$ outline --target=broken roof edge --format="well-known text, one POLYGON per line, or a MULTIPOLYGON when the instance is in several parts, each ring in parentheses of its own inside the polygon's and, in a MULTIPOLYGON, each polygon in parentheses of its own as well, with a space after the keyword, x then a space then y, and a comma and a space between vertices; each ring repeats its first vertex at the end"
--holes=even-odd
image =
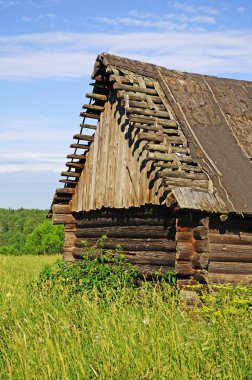
POLYGON ((236 79, 223 76, 196 73, 196 72, 183 71, 175 69, 170 69, 164 66, 157 65, 152 63, 140 61, 132 58, 128 58, 112 54, 105 52, 101 52, 103 53, 98 54, 95 62, 93 71, 92 76, 92 80, 97 68, 97 63, 101 63, 105 66, 110 66, 108 65, 116 66, 132 71, 139 74, 151 77, 157 79, 158 77, 157 73, 157 69, 163 73, 161 74, 170 73, 176 73, 182 75, 189 75, 195 77, 200 77, 216 79, 225 80, 229 81, 230 83, 234 83, 241 82, 245 84, 249 84, 252 85, 252 81, 241 79, 236 79))

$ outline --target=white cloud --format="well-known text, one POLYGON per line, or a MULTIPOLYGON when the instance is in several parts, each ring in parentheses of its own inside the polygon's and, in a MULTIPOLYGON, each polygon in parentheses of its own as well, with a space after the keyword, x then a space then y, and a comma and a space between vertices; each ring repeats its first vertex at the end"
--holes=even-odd
POLYGON ((229 75, 229 73, 246 74, 251 73, 252 57, 252 30, 243 31, 235 30, 224 30, 220 31, 194 32, 183 31, 153 32, 108 34, 104 33, 91 34, 85 33, 52 33, 30 34, 0 37, 0 79, 12 80, 30 78, 77 78, 85 75, 90 76, 96 56, 103 51, 153 63, 175 69, 217 75, 229 75), (82 45, 84 50, 79 50, 82 45))
POLYGON ((21 4, 21 2, 17 0, 0 0, 0 9, 8 8, 11 7, 21 4))
POLYGON ((32 19, 31 18, 27 16, 23 16, 22 19, 22 21, 28 23, 32 21, 32 19))
POLYGON ((17 163, 13 164, 6 164, 0 165, 0 173, 5 173, 26 172, 55 172, 59 173, 62 168, 62 167, 61 163, 57 164, 58 163, 49 164, 39 163, 33 164, 35 163, 29 163, 29 165, 25 164, 17 163))
POLYGON ((175 2, 173 5, 174 8, 178 10, 180 10, 186 13, 191 14, 204 13, 210 15, 217 15, 219 12, 220 11, 216 8, 214 8, 206 6, 199 6, 187 5, 183 3, 179 2, 175 2))
POLYGON ((241 7, 243 6, 239 7, 238 6, 237 11, 240 13, 246 12, 244 11, 246 10, 245 7, 241 7))

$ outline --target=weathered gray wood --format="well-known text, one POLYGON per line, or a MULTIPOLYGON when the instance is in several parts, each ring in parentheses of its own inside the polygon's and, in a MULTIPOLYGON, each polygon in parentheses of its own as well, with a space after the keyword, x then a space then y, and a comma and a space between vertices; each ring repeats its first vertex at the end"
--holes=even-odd
POLYGON ((218 284, 218 283, 223 284, 227 283, 236 284, 242 284, 247 285, 252 283, 252 274, 236 274, 224 273, 226 274, 220 273, 209 273, 209 279, 211 283, 218 284))
MULTIPOLYGON (((162 163, 156 162, 158 163, 154 163, 155 168, 156 167, 165 168, 176 169, 180 169, 184 171, 197 172, 202 172, 202 169, 200 167, 191 165, 184 165, 186 164, 180 165, 172 163, 162 163)), ((170 141, 171 143, 170 139, 169 137, 169 143, 170 141)), ((160 141, 159 139, 158 141, 160 141)))
POLYGON ((126 238, 130 237, 135 238, 147 238, 151 237, 156 238, 166 238, 168 235, 168 231, 162 227, 157 226, 153 228, 143 226, 136 228, 134 225, 133 227, 129 226, 121 227, 110 227, 92 228, 87 228, 77 229, 76 236, 81 238, 96 237, 98 238, 104 235, 108 237, 122 237, 126 238))
POLYGON ((128 85, 124 84, 114 83, 113 86, 114 89, 119 90, 123 90, 142 93, 153 95, 156 95, 157 93, 158 92, 154 89, 139 87, 135 85, 128 85))
POLYGON ((98 128, 96 127, 98 126, 84 123, 81 123, 80 126, 82 128, 91 129, 95 130, 98 128))
POLYGON ((237 275, 238 274, 252 274, 252 263, 250 262, 237 262, 239 261, 233 262, 222 262, 212 261, 211 258, 208 267, 209 274, 210 273, 224 273, 237 275))
POLYGON ((65 165, 68 167, 78 168, 79 169, 83 169, 85 165, 84 163, 72 162, 67 162, 65 165))
POLYGON ((77 173, 72 171, 69 171, 65 172, 61 172, 61 176, 74 177, 78 178, 79 176, 80 178, 81 173, 77 173))
POLYGON ((76 143, 72 144, 71 143, 70 148, 79 149, 89 150, 90 148, 90 146, 86 144, 74 144, 76 143))
POLYGON ((154 152, 156 153, 150 152, 148 152, 148 154, 147 159, 151 160, 164 161, 175 161, 179 158, 180 161, 183 162, 192 162, 192 158, 189 156, 182 155, 178 157, 176 154, 169 154, 154 152))
POLYGON ((156 117, 139 116, 135 116, 130 114, 129 117, 130 122, 133 123, 139 123, 152 125, 156 122, 164 127, 176 127, 177 125, 176 121, 167 119, 163 119, 156 117))
POLYGON ((72 211, 71 206, 72 205, 60 205, 56 204, 52 206, 52 209, 53 213, 58 214, 71 214, 72 211))
MULTIPOLYGON (((164 145, 160 144, 154 144, 148 143, 146 146, 147 149, 152 151, 156 151, 170 153, 181 153, 186 154, 190 151, 186 148, 182 148, 177 146, 164 145)), ((173 177, 171 176, 173 175, 169 176, 167 173, 175 173, 170 171, 171 172, 166 171, 166 173, 166 175, 163 175, 163 172, 160 173, 162 177, 173 177)), ((203 177, 206 178, 206 176, 203 177)), ((182 175, 184 174, 183 172, 182 175)))
POLYGON ((195 174, 191 173, 186 173, 183 171, 169 171, 165 170, 159 173, 160 178, 161 177, 178 178, 182 178, 196 180, 203 180, 207 179, 207 176, 203 173, 199 173, 195 174))
MULTIPOLYGON (((57 214, 53 213, 52 220, 53 224, 61 224, 74 223, 74 217, 70 214, 57 214)), ((54 206, 60 206, 56 204, 55 204, 54 206)), ((62 206, 64 205, 59 205, 62 206)))
POLYGON ((72 137, 77 140, 82 140, 91 142, 94 141, 94 136, 80 134, 76 134, 72 137))
MULTIPOLYGON (((131 83, 127 77, 128 76, 122 76, 121 74, 120 79, 121 83, 126 84, 132 85, 131 83)), ((152 80, 148 78, 145 77, 144 79, 145 83, 148 87, 154 88, 154 84, 152 80)), ((115 82, 117 81, 117 77, 113 74, 111 74, 109 78, 111 80, 109 81, 115 82)))
POLYGON ((104 101, 104 102, 107 101, 107 96, 103 94, 93 93, 86 93, 86 97, 89 98, 97 100, 104 101))
MULTIPOLYGON (((153 252, 156 251, 175 252, 176 248, 176 242, 171 240, 165 239, 154 239, 150 238, 142 239, 135 239, 131 238, 125 239, 123 237, 120 239, 106 239, 103 243, 103 249, 115 249, 119 246, 125 251, 149 251, 153 252)), ((87 238, 85 239, 77 239, 75 243, 76 247, 83 247, 84 241, 91 245, 95 245, 97 242, 97 238, 87 238)))
POLYGON ((103 217, 97 218, 94 217, 90 219, 85 219, 77 220, 76 222, 76 226, 81 228, 82 227, 99 227, 120 226, 163 226, 165 222, 166 223, 165 219, 157 218, 156 219, 153 215, 153 218, 140 218, 136 216, 134 219, 134 217, 128 218, 107 218, 103 217))
POLYGON ((194 241, 193 245, 195 250, 195 252, 200 253, 209 252, 210 250, 209 243, 208 239, 203 239, 205 240, 198 240, 194 241))
POLYGON ((210 231, 209 233, 209 237, 211 244, 217 243, 222 244, 244 245, 252 245, 252 234, 246 234, 241 232, 238 234, 233 234, 225 233, 221 234, 218 232, 214 232, 210 231))
POLYGON ((75 193, 75 189, 71 188, 70 188, 64 187, 66 188, 57 188, 56 191, 57 194, 69 194, 71 195, 75 193))
POLYGON ((195 251, 193 246, 191 242, 189 241, 178 241, 177 239, 176 250, 176 260, 183 261, 190 261, 193 256, 195 255, 195 251))
POLYGON ((153 95, 149 95, 142 93, 138 93, 122 91, 118 91, 117 93, 117 97, 120 99, 123 99, 123 102, 126 94, 129 98, 129 100, 138 101, 147 101, 147 97, 149 97, 153 103, 158 104, 163 104, 161 99, 160 99, 158 95, 154 96, 153 95))
POLYGON ((155 117, 159 117, 166 118, 170 119, 169 113, 166 111, 153 110, 140 108, 135 108, 131 107, 133 108, 128 108, 126 109, 126 113, 131 114, 137 115, 141 115, 155 117))
POLYGON ((195 273, 195 269, 192 266, 192 265, 191 261, 178 261, 176 260, 175 266, 176 274, 179 276, 186 276, 193 275, 195 273))
POLYGON ((91 113, 85 112, 80 112, 80 116, 84 118, 88 118, 95 119, 99 120, 100 118, 100 114, 91 113))
POLYGON ((67 184, 67 185, 76 186, 76 185, 78 182, 76 180, 62 179, 60 180, 59 181, 59 182, 67 184))
POLYGON ((202 253, 196 253, 192 258, 192 264, 193 268, 198 269, 206 269, 208 267, 209 259, 209 252, 206 252, 202 253))
POLYGON ((71 159, 75 159, 84 160, 86 159, 86 154, 69 154, 68 153, 67 158, 71 159))
POLYGON ((102 112, 104 110, 104 106, 100 106, 95 104, 85 104, 81 107, 84 109, 88 109, 86 110, 93 111, 102 112))
POLYGON ((198 240, 207 239, 208 237, 208 228, 203 226, 198 226, 193 229, 193 234, 194 238, 198 240))

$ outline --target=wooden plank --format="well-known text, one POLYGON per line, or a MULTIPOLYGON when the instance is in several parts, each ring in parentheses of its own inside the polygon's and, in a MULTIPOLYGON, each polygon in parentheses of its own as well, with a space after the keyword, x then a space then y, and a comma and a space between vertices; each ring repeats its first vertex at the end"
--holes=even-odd
POLYGON ((161 177, 178 178, 183 178, 187 179, 196 180, 207 179, 207 178, 206 174, 202 173, 186 173, 183 171, 170 171, 164 170, 161 172, 159 172, 159 176, 161 177))
MULTIPOLYGON (((73 223, 75 219, 74 218, 71 214, 53 214, 52 219, 52 221, 54 225, 61 224, 73 223)), ((54 206, 58 206, 60 205, 56 205, 54 206)))
POLYGON ((76 180, 65 179, 61 179, 60 181, 59 179, 59 182, 64 183, 70 185, 76 186, 78 183, 76 180))
POLYGON ((80 116, 84 118, 89 118, 99 120, 100 118, 100 114, 96 114, 85 112, 80 112, 80 116))
POLYGON ((156 152, 155 153, 151 152, 148 152, 147 158, 148 160, 167 161, 175 161, 179 159, 182 162, 190 163, 192 162, 192 158, 189 156, 182 155, 178 157, 176 154, 168 154, 156 152))
POLYGON ((80 126, 82 128, 91 129, 95 130, 98 128, 96 127, 98 126, 84 123, 81 123, 80 126))
POLYGON ((71 214, 72 210, 70 205, 53 205, 52 207, 53 213, 58 214, 71 214))
POLYGON ((154 125, 155 122, 165 127, 176 127, 177 125, 176 121, 174 120, 167 119, 163 119, 156 117, 139 116, 129 115, 129 119, 131 123, 138 123, 154 125))
POLYGON ((70 148, 79 149, 89 150, 90 148, 90 146, 85 144, 74 144, 76 143, 72 144, 71 143, 70 148))
MULTIPOLYGON (((169 142, 169 139, 166 143, 166 145, 158 144, 154 144, 148 143, 146 146, 147 149, 153 151, 163 152, 170 153, 178 153, 185 154, 189 153, 189 149, 175 146, 168 145, 167 142, 169 142)), ((169 171, 171 172, 167 171, 165 173, 175 173, 171 171, 169 171)), ((207 178, 205 174, 203 178, 207 178)), ((166 175, 162 175, 163 177, 166 175)), ((165 172, 161 172, 163 173, 165 172)))
POLYGON ((70 167, 81 169, 83 169, 85 165, 84 163, 72 162, 67 162, 65 165, 65 166, 70 167))
POLYGON ((124 100, 126 94, 128 95, 130 100, 137 101, 147 101, 147 96, 150 97, 151 101, 156 104, 162 104, 162 100, 160 99, 158 95, 154 96, 150 95, 146 95, 145 93, 138 93, 122 91, 117 91, 117 97, 124 100))
POLYGON ((86 154, 69 154, 68 153, 67 158, 71 159, 75 159, 84 160, 87 158, 86 154))
POLYGON ((72 171, 68 171, 66 172, 61 172, 61 176, 74 177, 79 178, 81 174, 82 173, 77 173, 72 171))
POLYGON ((209 279, 211 283, 216 284, 220 283, 221 284, 229 283, 234 284, 243 284, 247 285, 252 283, 252 274, 235 274, 235 277, 233 273, 232 274, 228 273, 222 274, 224 273, 209 273, 209 279))
POLYGON ((133 108, 133 107, 131 108, 126 108, 126 113, 129 114, 140 115, 153 117, 157 117, 166 118, 170 119, 169 113, 166 111, 153 110, 149 109, 137 108, 133 108))
POLYGON ((56 194, 70 194, 70 195, 74 194, 75 190, 74 188, 70 188, 67 187, 63 188, 57 188, 56 190, 56 194))
POLYGON ((210 255, 210 260, 208 268, 209 273, 222 273, 235 274, 233 275, 240 274, 251 274, 252 276, 252 262, 237 262, 239 261, 233 262, 235 261, 229 262, 222 262, 212 261, 210 255))
POLYGON ((114 83, 113 86, 114 89, 117 90, 124 90, 133 92, 146 93, 144 94, 156 95, 157 93, 155 89, 153 89, 145 88, 133 85, 128 85, 124 84, 114 83))
POLYGON ((107 101, 107 96, 103 94, 93 93, 86 93, 86 97, 89 98, 102 101, 107 101))
MULTIPOLYGON (((156 251, 173 252, 175 255, 176 245, 175 241, 170 240, 166 239, 151 239, 153 238, 139 239, 129 238, 125 239, 123 238, 106 239, 103 243, 103 249, 110 249, 114 250, 117 246, 121 246, 124 251, 156 251)), ((89 245, 94 245, 98 242, 96 238, 87 238, 85 239, 77 239, 75 243, 77 247, 83 247, 83 242, 86 241, 89 245)))
POLYGON ((89 111, 93 111, 102 112, 104 110, 104 106, 100 106, 95 104, 85 104, 81 107, 84 109, 87 109, 89 111))
POLYGON ((83 140, 91 142, 94 141, 94 136, 80 134, 76 134, 72 137, 75 139, 79 140, 83 140))
POLYGON ((139 227, 123 226, 124 227, 120 226, 116 227, 111 227, 91 228, 84 228, 76 230, 76 236, 81 238, 96 237, 100 237, 104 235, 111 238, 116 237, 149 238, 149 237, 156 238, 164 238, 168 237, 168 231, 162 227, 158 227, 152 228, 144 226, 139 227))

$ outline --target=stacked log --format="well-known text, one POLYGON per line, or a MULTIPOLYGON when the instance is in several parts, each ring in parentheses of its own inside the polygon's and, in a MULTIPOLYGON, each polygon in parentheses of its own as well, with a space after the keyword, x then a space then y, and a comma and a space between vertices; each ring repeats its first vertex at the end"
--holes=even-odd
POLYGON ((74 243, 75 248, 72 252, 75 259, 81 259, 85 253, 83 247, 85 242, 92 246, 97 245, 98 239, 105 235, 106 237, 102 244, 103 249, 108 250, 116 250, 119 246, 127 261, 135 265, 139 268, 141 274, 147 278, 153 277, 156 272, 161 271, 165 272, 174 271, 176 246, 175 237, 175 222, 174 218, 168 218, 162 215, 158 216, 145 214, 141 209, 136 209, 136 214, 133 210, 129 216, 129 210, 114 210, 114 216, 112 209, 109 215, 102 215, 102 211, 98 212, 90 217, 90 213, 82 213, 76 215, 75 232, 76 239, 74 243))
POLYGON ((177 221, 176 230, 176 260, 175 267, 179 285, 200 283, 204 284, 208 282, 208 272, 207 272, 209 261, 209 255, 210 251, 209 244, 208 231, 209 219, 206 217, 201 218, 197 216, 192 217, 192 220, 187 221, 185 217, 181 216, 177 221))
POLYGON ((237 284, 241 282, 248 284, 252 282, 252 227, 248 220, 241 219, 237 221, 234 217, 229 220, 222 222, 216 223, 216 219, 212 224, 212 228, 209 233, 209 239, 211 252, 210 256, 209 271, 209 277, 212 283, 233 283, 237 284))

